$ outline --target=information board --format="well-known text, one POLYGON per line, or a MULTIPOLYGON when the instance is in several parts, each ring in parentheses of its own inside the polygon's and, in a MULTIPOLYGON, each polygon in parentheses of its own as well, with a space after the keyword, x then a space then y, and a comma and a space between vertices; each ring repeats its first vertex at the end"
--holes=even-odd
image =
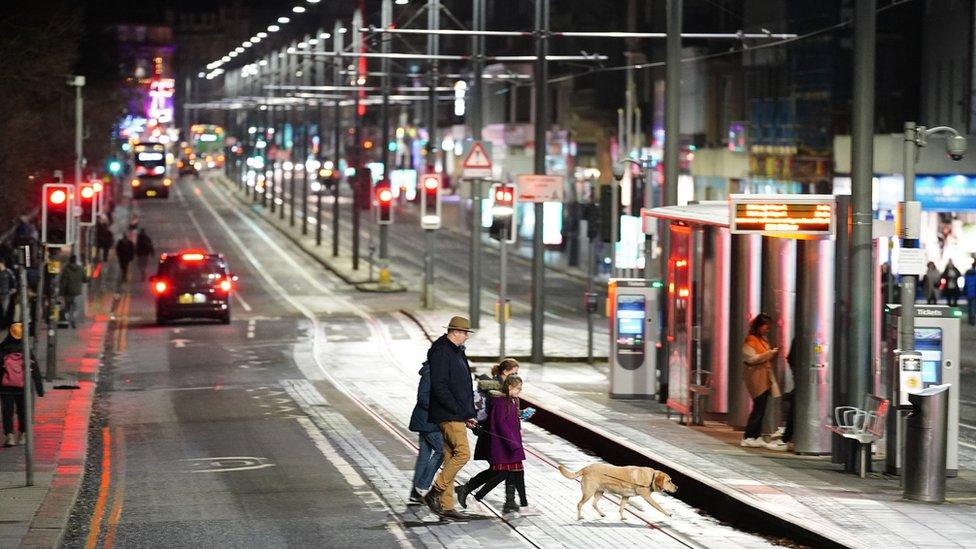
POLYGON ((761 234, 769 236, 800 237, 830 237, 834 235, 835 221, 835 201, 833 195, 746 195, 736 194, 730 196, 730 229, 732 234, 761 234))

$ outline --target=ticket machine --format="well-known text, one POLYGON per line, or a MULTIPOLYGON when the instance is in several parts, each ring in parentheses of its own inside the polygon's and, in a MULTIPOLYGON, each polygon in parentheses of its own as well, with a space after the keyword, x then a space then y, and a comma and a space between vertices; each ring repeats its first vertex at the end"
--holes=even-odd
POLYGON ((649 287, 645 279, 610 279, 608 289, 608 316, 610 323, 610 353, 609 394, 611 398, 650 398, 658 392, 658 384, 656 366, 656 348, 659 329, 658 318, 660 287, 649 287))
MULTIPOLYGON (((884 357, 891 402, 896 405, 905 405, 909 403, 908 394, 916 393, 930 387, 945 384, 950 385, 949 396, 946 467, 948 476, 953 477, 958 473, 959 404, 960 392, 960 324, 961 310, 943 305, 916 305, 914 323, 915 352, 900 352, 899 330, 901 321, 900 306, 891 304, 886 307, 888 312, 884 341, 885 348, 884 357)), ((893 475, 901 472, 904 442, 904 414, 893 411, 888 415, 886 471, 893 475)))

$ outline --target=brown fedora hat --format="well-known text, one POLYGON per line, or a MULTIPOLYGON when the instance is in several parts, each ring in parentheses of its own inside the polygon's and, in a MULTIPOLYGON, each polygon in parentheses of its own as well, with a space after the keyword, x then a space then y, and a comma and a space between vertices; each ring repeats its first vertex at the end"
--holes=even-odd
POLYGON ((467 318, 460 316, 453 316, 448 325, 445 327, 448 331, 453 330, 458 330, 468 332, 475 332, 471 328, 469 320, 467 318))

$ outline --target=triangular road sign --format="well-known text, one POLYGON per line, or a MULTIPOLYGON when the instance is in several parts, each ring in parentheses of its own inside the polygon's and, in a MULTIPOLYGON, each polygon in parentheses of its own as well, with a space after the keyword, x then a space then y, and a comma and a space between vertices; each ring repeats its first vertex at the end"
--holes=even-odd
POLYGON ((485 169, 490 170, 492 166, 492 163, 481 142, 475 141, 464 160, 462 165, 463 169, 485 169))

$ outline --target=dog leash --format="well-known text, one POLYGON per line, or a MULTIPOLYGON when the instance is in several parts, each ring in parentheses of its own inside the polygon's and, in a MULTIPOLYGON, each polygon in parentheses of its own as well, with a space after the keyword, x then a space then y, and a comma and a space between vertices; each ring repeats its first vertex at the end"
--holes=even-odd
MULTIPOLYGON (((470 429, 477 434, 478 432, 492 436, 517 444, 522 444, 521 442, 500 435, 480 426, 470 429)), ((617 477, 606 473, 600 472, 599 474, 618 481, 640 487, 644 487, 644 485, 639 483, 617 477)), ((653 477, 652 479, 652 483, 646 486, 653 490, 653 477)))

